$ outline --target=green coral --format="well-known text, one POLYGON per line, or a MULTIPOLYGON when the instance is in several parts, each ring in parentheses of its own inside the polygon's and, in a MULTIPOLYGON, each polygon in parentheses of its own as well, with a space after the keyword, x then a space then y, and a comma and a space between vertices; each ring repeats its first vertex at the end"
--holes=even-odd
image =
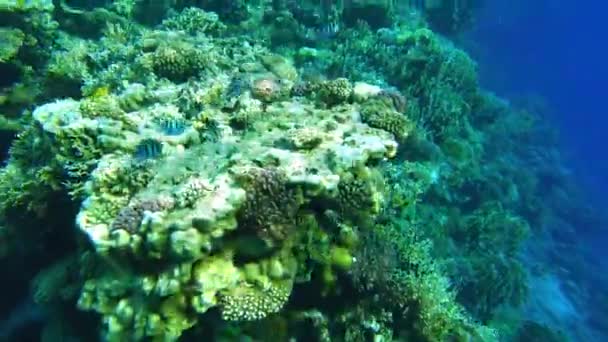
POLYGON ((461 246, 461 251, 467 258, 460 261, 461 266, 457 268, 461 273, 458 281, 463 283, 462 290, 459 295, 463 301, 477 317, 485 320, 490 318, 497 308, 503 305, 510 305, 516 307, 524 303, 527 295, 527 274, 518 255, 522 243, 529 233, 529 227, 526 221, 504 209, 497 203, 489 202, 466 217, 462 223, 453 228, 453 237, 461 246))
POLYGON ((191 34, 205 33, 214 36, 220 35, 222 33, 226 30, 226 26, 220 21, 218 15, 212 12, 207 12, 199 8, 189 7, 183 10, 177 15, 169 18, 163 21, 162 25, 169 29, 181 30, 191 34))
POLYGON ((80 104, 79 108, 84 117, 91 118, 98 118, 102 117, 109 118, 120 121, 125 120, 125 112, 122 110, 118 101, 114 96, 105 96, 94 96, 83 100, 80 104))
POLYGON ((367 168, 362 168, 358 170, 353 170, 344 174, 338 186, 340 205, 343 214, 347 215, 348 213, 353 214, 360 215, 364 213, 373 214, 378 213, 382 204, 382 198, 381 189, 378 189, 380 181, 379 175, 375 175, 372 171, 367 168))
POLYGON ((334 80, 324 81, 314 86, 318 97, 320 101, 330 106, 336 105, 342 103, 348 102, 352 95, 353 90, 353 86, 349 80, 345 78, 339 78, 334 80))
POLYGON ((415 127, 414 123, 403 114, 396 111, 387 99, 382 98, 378 99, 371 99, 365 102, 361 106, 361 118, 363 122, 373 127, 382 129, 394 134, 397 139, 401 141, 406 138, 411 134, 415 127))
POLYGON ((49 90, 53 92, 62 91, 73 97, 81 97, 81 88, 87 79, 91 78, 91 71, 89 65, 90 44, 83 40, 79 40, 63 37, 61 49, 54 50, 48 63, 46 73, 46 80, 49 90))
POLYGON ((25 36, 21 30, 17 29, 0 28, 0 63, 5 63, 11 60, 18 52, 23 43, 25 36))
POLYGON ((287 301, 291 292, 291 286, 288 281, 286 285, 270 285, 264 288, 254 287, 245 287, 233 289, 229 292, 222 295, 220 302, 222 309, 222 318, 231 321, 244 321, 259 320, 265 318, 267 315, 279 312, 287 301))
POLYGON ((165 77, 173 81, 182 82, 187 80, 188 78, 196 76, 208 66, 208 59, 204 52, 199 50, 188 44, 179 44, 175 46, 163 45, 158 47, 152 56, 152 66, 156 74, 162 77, 165 77))
POLYGON ((361 247, 355 257, 357 261, 352 271, 355 280, 363 290, 382 294, 385 304, 399 308, 415 307, 417 312, 408 312, 404 315, 415 315, 415 331, 426 339, 433 341, 441 341, 451 338, 472 338, 476 340, 495 340, 494 331, 473 322, 466 314, 463 308, 456 302, 454 293, 450 291, 449 280, 442 274, 437 264, 432 261, 430 241, 419 238, 415 226, 398 227, 392 224, 387 226, 376 227, 373 232, 363 234, 361 247))
POLYGON ((4 0, 0 6, 0 10, 17 11, 17 12, 22 11, 38 10, 39 11, 49 11, 53 10, 54 6, 52 1, 48 0, 34 0, 30 1, 16 0, 4 0))

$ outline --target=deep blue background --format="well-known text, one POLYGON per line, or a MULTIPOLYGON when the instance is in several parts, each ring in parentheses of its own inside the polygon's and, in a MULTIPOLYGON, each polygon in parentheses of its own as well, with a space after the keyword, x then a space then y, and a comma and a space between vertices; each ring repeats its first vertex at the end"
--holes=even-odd
POLYGON ((480 65, 481 77, 485 87, 491 89, 504 96, 511 97, 533 93, 545 96, 550 107, 549 116, 560 128, 567 164, 593 197, 595 206, 608 209, 608 141, 606 137, 608 127, 608 2, 596 0, 582 2, 571 0, 487 0, 472 38, 476 45, 472 50, 480 65))
MULTIPOLYGON (((586 283, 586 291, 592 294, 589 301, 577 301, 582 314, 589 319, 580 328, 588 333, 594 332, 596 337, 583 340, 608 340, 608 330, 604 321, 607 309, 596 293, 606 293, 608 285, 608 261, 606 249, 608 245, 608 20, 608 1, 602 0, 579 1, 569 0, 486 0, 487 4, 482 12, 476 27, 467 40, 473 43, 468 49, 479 63, 482 85, 504 97, 512 99, 522 95, 537 94, 545 98, 549 105, 545 118, 558 127, 561 133, 561 154, 565 161, 565 167, 571 170, 575 182, 579 184, 587 196, 585 204, 590 204, 598 215, 597 219, 586 220, 583 208, 557 213, 567 220, 566 226, 559 226, 555 231, 565 231, 565 241, 578 245, 580 249, 568 251, 562 262, 576 259, 581 251, 586 265, 576 264, 571 276, 578 279, 578 284, 586 283)), ((557 245, 548 244, 545 254, 550 255, 557 245)), ((538 249, 540 245, 532 244, 531 250, 538 249)), ((572 299, 578 297, 570 293, 572 299)))

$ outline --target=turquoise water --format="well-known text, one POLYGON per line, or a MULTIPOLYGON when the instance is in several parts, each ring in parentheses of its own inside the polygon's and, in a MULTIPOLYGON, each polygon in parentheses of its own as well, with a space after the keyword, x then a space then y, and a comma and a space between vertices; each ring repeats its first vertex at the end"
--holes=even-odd
POLYGON ((607 238, 604 194, 608 188, 603 133, 606 129, 602 92, 606 71, 601 44, 601 8, 537 2, 434 1, 4 1, 0 6, 0 139, 4 162, 0 174, 0 268, 1 272, 0 341, 604 341, 608 308, 603 245, 607 238))

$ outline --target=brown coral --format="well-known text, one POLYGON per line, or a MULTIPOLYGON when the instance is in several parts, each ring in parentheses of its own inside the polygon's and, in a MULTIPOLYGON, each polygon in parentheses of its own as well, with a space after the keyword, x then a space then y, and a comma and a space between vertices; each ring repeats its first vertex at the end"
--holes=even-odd
POLYGON ((366 179, 360 175, 347 173, 343 175, 338 187, 341 210, 345 213, 369 212, 368 211, 374 212, 377 209, 378 203, 376 192, 370 179, 366 179))
POLYGON ((298 191, 287 183, 287 179, 285 175, 274 168, 260 168, 254 167, 246 170, 238 175, 238 179, 247 193, 245 202, 239 213, 239 224, 253 231, 265 241, 271 244, 278 241, 282 241, 288 237, 290 232, 295 227, 295 219, 300 203, 300 195, 298 191))
POLYGON ((282 96, 282 88, 278 80, 272 77, 262 77, 254 80, 251 90, 253 97, 261 101, 266 102, 270 102, 274 101, 278 99, 282 96))
POLYGON ((157 198, 148 199, 136 202, 122 209, 112 223, 112 230, 124 230, 132 234, 137 233, 143 219, 146 211, 153 212, 159 212, 170 209, 174 206, 174 200, 170 197, 159 197, 157 198))

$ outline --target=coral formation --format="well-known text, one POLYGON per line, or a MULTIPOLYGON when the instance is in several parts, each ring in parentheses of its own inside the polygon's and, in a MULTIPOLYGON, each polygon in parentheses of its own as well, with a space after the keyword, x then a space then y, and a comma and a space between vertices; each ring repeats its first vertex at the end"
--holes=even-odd
POLYGON ((173 81, 185 81, 190 77, 194 77, 204 69, 206 65, 206 59, 202 52, 189 45, 185 44, 181 46, 159 46, 152 55, 152 66, 154 70, 159 76, 168 78, 173 81))
POLYGON ((2 37, 0 43, 0 63, 5 63, 11 60, 18 52, 23 43, 24 38, 25 38, 24 34, 21 30, 17 29, 0 28, 0 37, 2 37))
POLYGON ((410 135, 414 129, 415 124, 404 115, 393 108, 393 99, 382 97, 377 99, 373 98, 363 103, 361 107, 361 115, 362 121, 373 127, 379 128, 387 131, 395 135, 398 140, 402 141, 410 135))
POLYGON ((255 232, 263 239, 270 242, 286 240, 295 226, 295 218, 300 202, 297 189, 290 187, 284 174, 279 171, 272 169, 251 168, 243 171, 237 175, 237 179, 241 186, 245 189, 247 196, 239 215, 239 224, 255 232))
POLYGON ((322 102, 330 106, 346 102, 350 99, 353 91, 353 87, 351 83, 347 79, 343 78, 338 78, 338 79, 327 81, 322 82, 319 84, 315 85, 317 95, 322 102))
MULTIPOLYGON (((533 271, 520 260, 524 242, 548 214, 538 202, 548 170, 526 163, 538 157, 515 143, 532 134, 533 122, 501 100, 479 88, 475 62, 464 52, 433 31, 440 19, 452 14, 443 31, 460 31, 471 17, 473 5, 456 10, 445 2, 428 1, 405 21, 400 7, 392 1, 299 2, 274 1, 253 6, 241 1, 122 1, 103 6, 57 2, 14 1, 0 8, 0 17, 9 20, 0 29, 0 71, 9 70, 15 77, 0 85, 0 111, 9 113, 6 126, 18 131, 0 173, 0 255, 5 261, 21 253, 38 260, 40 251, 53 251, 43 271, 30 281, 34 300, 55 316, 44 332, 55 340, 90 340, 91 331, 104 341, 268 340, 371 341, 498 341, 502 328, 496 323, 502 310, 517 310, 528 294, 528 274, 533 271), (91 26, 79 35, 73 27, 82 21, 91 26)), ((523 322, 520 330, 530 326, 536 335, 552 335, 536 323, 523 322)))
POLYGON ((197 34, 202 33, 209 34, 214 36, 219 35, 227 28, 219 19, 218 15, 213 12, 206 12, 201 9, 193 7, 187 7, 180 14, 163 21, 162 25, 168 29, 177 30, 181 30, 191 34, 197 34))

